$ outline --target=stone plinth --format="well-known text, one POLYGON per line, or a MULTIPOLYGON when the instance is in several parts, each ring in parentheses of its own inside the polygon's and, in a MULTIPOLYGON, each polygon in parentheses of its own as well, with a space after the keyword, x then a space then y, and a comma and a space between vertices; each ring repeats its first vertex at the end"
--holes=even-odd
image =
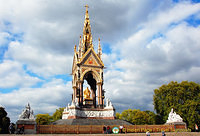
POLYGON ((106 101, 106 105, 102 107, 98 108, 86 107, 88 105, 92 105, 92 104, 88 102, 92 102, 91 101, 87 101, 88 103, 84 105, 83 106, 79 106, 77 101, 73 102, 72 100, 71 106, 69 103, 68 105, 64 110, 63 112, 62 119, 76 119, 80 118, 97 119, 115 119, 115 110, 112 104, 108 98, 106 101))
POLYGON ((19 120, 16 122, 17 128, 25 127, 24 128, 24 133, 27 134, 36 134, 36 122, 33 120, 19 120))
POLYGON ((92 99, 85 99, 83 103, 84 107, 89 108, 94 108, 94 104, 92 99))
POLYGON ((172 123, 167 123, 164 125, 174 125, 174 128, 177 129, 187 129, 187 126, 185 122, 170 122, 172 123))
POLYGON ((64 110, 63 114, 62 119, 76 119, 81 118, 96 119, 115 119, 115 110, 111 108, 112 109, 105 109, 89 108, 84 108, 74 107, 70 107, 66 110, 64 110))

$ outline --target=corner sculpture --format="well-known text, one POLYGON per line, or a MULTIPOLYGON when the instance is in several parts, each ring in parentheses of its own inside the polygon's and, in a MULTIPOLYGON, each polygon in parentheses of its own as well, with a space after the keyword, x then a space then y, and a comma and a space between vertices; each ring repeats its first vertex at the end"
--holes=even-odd
POLYGON ((17 127, 17 129, 22 130, 24 131, 21 133, 29 134, 36 134, 36 123, 33 111, 31 108, 30 104, 28 103, 25 107, 25 108, 19 116, 19 118, 16 123, 17 127))
POLYGON ((28 103, 24 110, 22 112, 19 116, 19 120, 35 120, 34 114, 33 113, 33 109, 32 111, 29 103, 28 103))
POLYGON ((187 129, 187 126, 185 122, 183 122, 183 119, 179 116, 181 115, 179 115, 175 112, 174 111, 172 107, 170 114, 169 112, 169 114, 168 119, 165 124, 166 125, 174 125, 174 128, 177 129, 187 129))
POLYGON ((76 45, 74 47, 74 55, 72 69, 72 87, 73 89, 72 100, 71 104, 68 104, 66 108, 64 110, 62 117, 62 119, 76 119, 80 118, 97 119, 115 119, 115 109, 109 99, 106 99, 106 104, 104 103, 105 95, 105 91, 103 88, 103 84, 104 80, 103 77, 103 73, 104 65, 102 59, 102 50, 99 38, 97 53, 94 50, 94 46, 92 40, 92 36, 90 23, 88 11, 88 5, 86 5, 85 19, 84 23, 83 32, 83 36, 80 36, 78 51, 76 45), (84 91, 84 85, 85 81, 89 85, 84 91))
POLYGON ((183 119, 179 116, 181 115, 176 114, 176 112, 173 112, 173 108, 172 108, 170 113, 169 114, 168 119, 166 123, 170 123, 179 122, 183 122, 183 119))

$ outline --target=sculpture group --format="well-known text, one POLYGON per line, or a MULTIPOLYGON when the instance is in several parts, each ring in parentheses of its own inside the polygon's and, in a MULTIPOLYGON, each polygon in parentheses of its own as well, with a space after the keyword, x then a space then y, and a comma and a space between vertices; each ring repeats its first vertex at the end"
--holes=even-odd
POLYGON ((22 112, 19 116, 19 120, 35 120, 34 114, 33 113, 33 109, 32 111, 29 103, 28 103, 24 110, 22 112))
POLYGON ((172 108, 170 113, 169 114, 168 119, 166 123, 172 123, 179 122, 183 122, 183 119, 179 116, 181 115, 175 114, 177 113, 173 111, 173 108, 172 108))

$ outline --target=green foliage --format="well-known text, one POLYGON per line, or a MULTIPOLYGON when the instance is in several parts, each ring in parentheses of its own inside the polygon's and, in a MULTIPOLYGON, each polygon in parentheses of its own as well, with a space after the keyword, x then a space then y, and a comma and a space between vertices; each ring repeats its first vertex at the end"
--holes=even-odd
POLYGON ((161 118, 160 117, 160 122, 165 123, 168 117, 168 115, 171 110, 172 107, 176 112, 178 114, 183 118, 183 121, 187 123, 187 125, 190 129, 194 129, 194 125, 196 124, 200 124, 200 85, 194 82, 183 81, 180 83, 171 81, 168 85, 163 85, 157 89, 154 90, 154 94, 153 98, 154 104, 154 108, 161 118))
POLYGON ((10 119, 11 118, 7 117, 7 113, 3 107, 0 107, 0 133, 3 134, 9 133, 8 129, 10 124, 10 119))
POLYGON ((64 110, 64 108, 59 108, 58 110, 57 108, 55 113, 53 113, 52 117, 54 122, 55 121, 61 119, 62 119, 62 114, 64 110))
POLYGON ((36 116, 36 120, 37 124, 42 125, 48 125, 51 121, 52 117, 48 114, 37 114, 36 116))
POLYGON ((46 125, 50 124, 50 123, 60 119, 62 118, 62 114, 64 110, 64 108, 58 108, 60 109, 56 109, 56 110, 51 117, 49 114, 37 114, 36 116, 36 120, 37 124, 42 125, 46 125))
POLYGON ((150 111, 141 111, 137 109, 127 109, 129 110, 125 110, 120 114, 121 113, 116 113, 116 118, 119 119, 125 120, 132 123, 137 125, 150 124, 154 124, 156 123, 155 118, 156 120, 156 116, 155 113, 154 113, 150 111))

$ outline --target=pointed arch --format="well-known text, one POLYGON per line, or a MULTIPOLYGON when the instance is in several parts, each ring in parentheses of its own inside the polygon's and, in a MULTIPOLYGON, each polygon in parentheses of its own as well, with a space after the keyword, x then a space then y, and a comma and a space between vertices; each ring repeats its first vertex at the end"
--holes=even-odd
POLYGON ((95 71, 91 69, 87 69, 89 70, 85 70, 82 74, 81 78, 82 82, 84 80, 84 76, 89 73, 91 73, 96 81, 96 82, 100 82, 100 78, 101 79, 99 74, 95 71))

